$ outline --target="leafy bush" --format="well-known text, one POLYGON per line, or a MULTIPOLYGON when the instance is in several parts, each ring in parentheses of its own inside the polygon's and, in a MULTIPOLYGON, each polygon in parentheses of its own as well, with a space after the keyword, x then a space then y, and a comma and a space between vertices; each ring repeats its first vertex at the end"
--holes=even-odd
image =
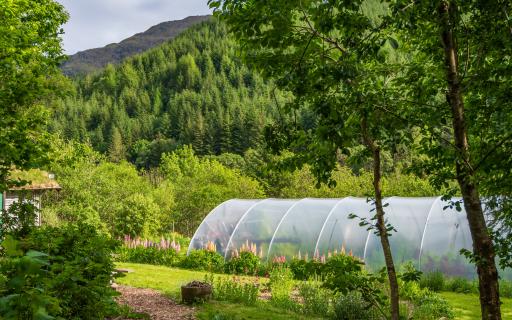
POLYGON ((425 320, 436 320, 444 317, 445 318, 449 319, 453 318, 453 313, 447 301, 434 292, 430 291, 427 287, 421 288, 417 282, 405 282, 402 280, 399 281, 400 295, 401 299, 407 300, 412 305, 412 319, 425 320))
POLYGON ((289 268, 284 266, 279 268, 275 268, 270 272, 269 277, 269 281, 268 285, 270 289, 271 293, 271 297, 270 301, 274 306, 279 307, 285 309, 294 310, 298 310, 298 304, 293 301, 290 297, 291 292, 294 286, 293 274, 289 268))
POLYGON ((47 277, 45 268, 49 264, 47 255, 40 252, 30 251, 24 254, 18 247, 18 241, 14 240, 11 236, 7 236, 2 243, 3 249, 3 255, 0 259, 0 319, 51 319, 50 314, 58 314, 60 310, 58 299, 50 295, 49 291, 44 289, 47 277))
POLYGON ((232 257, 225 265, 225 272, 231 274, 241 274, 252 275, 256 274, 260 268, 260 259, 255 255, 251 252, 247 251, 243 251, 237 256, 232 257))
MULTIPOLYGON (((387 297, 383 291, 383 285, 385 281, 385 269, 376 274, 370 274, 362 270, 364 263, 357 259, 351 256, 342 254, 333 256, 326 262, 323 270, 324 274, 324 282, 323 286, 335 292, 344 295, 349 295, 350 292, 355 291, 359 292, 362 299, 369 305, 379 308, 387 302, 387 297)), ((354 297, 348 297, 351 299, 354 297)))
POLYGON ((307 261, 303 259, 299 259, 295 258, 290 261, 289 266, 293 274, 295 279, 300 280, 307 280, 309 276, 307 269, 307 261))
POLYGON ((26 202, 15 202, 10 206, 9 210, 0 210, 0 236, 2 237, 8 234, 12 235, 14 238, 18 238, 25 237, 35 227, 37 215, 36 208, 33 204, 26 202))
POLYGON ((416 282, 420 280, 423 273, 415 268, 413 262, 409 261, 401 266, 400 278, 404 281, 406 282, 410 282, 412 281, 416 282))
POLYGON ((220 301, 227 301, 237 303, 242 303, 250 306, 255 304, 257 300, 259 291, 259 284, 257 280, 250 282, 245 282, 241 279, 237 277, 227 278, 219 277, 215 279, 214 279, 212 275, 206 277, 206 281, 212 285, 213 289, 213 299, 220 301))
POLYGON ((67 319, 102 319, 116 310, 116 304, 112 298, 117 294, 110 286, 113 276, 114 266, 111 256, 118 243, 99 234, 93 226, 82 224, 68 225, 60 228, 50 227, 44 227, 33 230, 23 244, 24 250, 34 250, 42 252, 48 255, 48 263, 45 267, 46 276, 48 281, 45 282, 45 290, 58 300, 60 309, 57 316, 67 319))
POLYGON ((303 301, 302 311, 307 314, 316 315, 327 315, 330 310, 330 305, 332 294, 329 290, 321 287, 321 282, 317 281, 303 281, 299 286, 299 294, 303 301))
POLYGON ((99 235, 94 227, 82 223, 59 228, 51 227, 34 228, 21 240, 14 239, 11 235, 7 235, 2 242, 3 255, 0 259, 0 319, 52 319, 56 317, 66 319, 101 319, 117 313, 117 306, 112 297, 117 294, 110 285, 114 268, 110 255, 118 243, 99 235))
POLYGON ((321 262, 315 259, 308 260, 304 259, 299 259, 295 258, 290 261, 290 268, 293 273, 295 279, 300 280, 307 280, 313 276, 318 276, 322 277, 323 271, 324 263, 321 262))
POLYGON ((399 280, 399 294, 400 298, 406 300, 414 302, 415 301, 429 292, 429 288, 421 288, 418 282, 406 282, 402 280, 399 280))
POLYGON ((413 314, 413 319, 418 320, 435 320, 443 318, 448 319, 453 319, 454 315, 452 310, 447 301, 436 294, 430 293, 424 295, 415 302, 415 308, 413 314))
POLYGON ((444 288, 444 283, 445 281, 443 273, 439 271, 435 271, 433 272, 427 273, 422 276, 419 283, 422 288, 427 288, 432 291, 437 292, 442 291, 444 288))
POLYGON ((232 198, 261 198, 265 195, 260 183, 236 170, 229 169, 216 161, 198 157, 190 146, 184 146, 169 154, 163 154, 160 168, 169 181, 173 186, 176 201, 176 205, 173 211, 173 218, 177 231, 187 235, 192 235, 207 213, 218 204, 232 198))
POLYGON ((350 291, 345 294, 341 294, 336 300, 334 306, 334 310, 333 319, 338 320, 374 320, 381 319, 382 315, 369 303, 363 299, 360 293, 355 291, 350 291))
POLYGON ((337 255, 332 257, 326 262, 324 271, 326 279, 325 279, 324 286, 337 292, 340 292, 345 294, 355 289, 354 287, 363 279, 363 267, 364 263, 357 259, 346 255, 337 255))
POLYGON ((203 249, 199 250, 194 250, 189 253, 181 262, 180 266, 186 269, 199 270, 207 271, 212 272, 222 272, 224 268, 224 257, 217 252, 203 249))
MULTIPOLYGON (((466 278, 460 277, 456 277, 454 278, 446 279, 444 283, 443 290, 451 291, 458 293, 463 293, 468 294, 466 293, 478 294, 479 292, 478 284, 477 280, 470 280, 466 278)), ((500 292, 500 296, 506 298, 512 298, 512 282, 505 280, 500 280, 499 282, 500 292)))
POLYGON ((458 293, 478 293, 478 289, 476 285, 471 281, 465 278, 459 277, 455 277, 457 278, 453 278, 446 281, 445 282, 443 289, 458 293))
POLYGON ((174 266, 178 265, 181 260, 180 256, 175 250, 171 249, 161 249, 153 247, 148 247, 146 248, 141 246, 133 248, 129 248, 123 246, 117 250, 116 260, 121 262, 140 263, 157 265, 174 266))
POLYGON ((155 189, 148 179, 140 175, 134 166, 124 162, 117 164, 105 162, 99 155, 90 155, 71 164, 56 164, 54 169, 59 178, 59 183, 62 187, 62 191, 52 199, 46 202, 42 212, 44 217, 53 211, 58 217, 57 221, 66 222, 85 221, 107 232, 113 237, 121 237, 126 234, 135 235, 152 236, 171 229, 171 215, 169 215, 174 205, 174 197, 171 189, 163 183, 155 189))

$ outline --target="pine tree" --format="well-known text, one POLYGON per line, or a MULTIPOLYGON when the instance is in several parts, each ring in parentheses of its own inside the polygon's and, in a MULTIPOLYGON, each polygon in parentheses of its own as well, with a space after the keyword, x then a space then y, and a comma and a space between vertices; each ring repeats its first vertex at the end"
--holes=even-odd
POLYGON ((111 139, 111 143, 108 151, 110 161, 115 162, 120 162, 125 159, 126 155, 126 151, 125 147, 123 143, 122 135, 117 127, 114 127, 112 130, 111 139))

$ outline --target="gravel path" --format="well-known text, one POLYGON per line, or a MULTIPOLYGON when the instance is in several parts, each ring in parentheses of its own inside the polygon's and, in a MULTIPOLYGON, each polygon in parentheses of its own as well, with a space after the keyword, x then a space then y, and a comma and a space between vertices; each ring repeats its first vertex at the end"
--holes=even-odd
POLYGON ((180 319, 187 320, 191 320, 195 319, 194 314, 194 308, 178 304, 157 291, 150 289, 135 288, 115 284, 114 288, 122 294, 116 300, 121 304, 128 305, 133 312, 150 314, 150 320, 175 320, 180 319))

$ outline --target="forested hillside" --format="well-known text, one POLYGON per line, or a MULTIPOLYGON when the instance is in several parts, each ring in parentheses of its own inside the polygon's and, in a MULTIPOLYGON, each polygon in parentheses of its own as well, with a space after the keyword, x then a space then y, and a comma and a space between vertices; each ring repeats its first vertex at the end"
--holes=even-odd
POLYGON ((191 144, 198 155, 217 154, 228 152, 241 154, 246 150, 260 144, 262 131, 267 123, 278 117, 277 106, 284 103, 285 97, 256 73, 244 65, 238 58, 236 44, 228 34, 225 26, 215 21, 208 21, 188 30, 172 41, 129 59, 119 66, 108 65, 102 72, 74 80, 76 94, 57 103, 52 130, 63 134, 64 138, 90 142, 95 149, 106 154, 114 161, 129 159, 140 167, 157 166, 161 154, 172 150, 178 145, 191 144))
POLYGON ((138 33, 118 43, 113 43, 104 47, 85 50, 69 56, 67 61, 62 64, 61 68, 65 74, 73 76, 93 72, 105 67, 109 63, 116 64, 133 55, 140 53, 172 39, 179 35, 180 33, 197 24, 210 19, 210 16, 192 16, 181 20, 164 22, 150 28, 144 32, 138 33))

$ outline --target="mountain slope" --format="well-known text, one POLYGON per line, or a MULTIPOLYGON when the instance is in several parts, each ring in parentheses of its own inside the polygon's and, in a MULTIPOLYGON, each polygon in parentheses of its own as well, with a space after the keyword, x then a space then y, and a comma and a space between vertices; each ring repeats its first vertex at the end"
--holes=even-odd
POLYGON ((164 22, 154 26, 144 32, 135 35, 124 40, 119 43, 113 43, 101 48, 90 49, 71 55, 67 61, 61 67, 64 73, 71 76, 79 74, 83 74, 95 71, 104 67, 109 63, 115 64, 119 63, 124 59, 130 56, 140 53, 174 38, 184 31, 192 26, 207 20, 212 16, 192 16, 178 21, 174 21, 164 22))
POLYGON ((256 72, 244 65, 238 56, 239 50, 234 40, 229 36, 225 25, 213 19, 190 28, 171 41, 128 59, 116 66, 108 65, 103 71, 74 79, 77 94, 55 103, 56 111, 52 127, 53 131, 60 132, 65 138, 91 142, 94 148, 110 156, 113 161, 128 159, 143 168, 158 165, 161 153, 170 151, 178 145, 190 144, 201 155, 229 152, 241 154, 246 150, 259 144, 263 129, 268 123, 281 118, 275 106, 284 104, 287 98, 256 72))

